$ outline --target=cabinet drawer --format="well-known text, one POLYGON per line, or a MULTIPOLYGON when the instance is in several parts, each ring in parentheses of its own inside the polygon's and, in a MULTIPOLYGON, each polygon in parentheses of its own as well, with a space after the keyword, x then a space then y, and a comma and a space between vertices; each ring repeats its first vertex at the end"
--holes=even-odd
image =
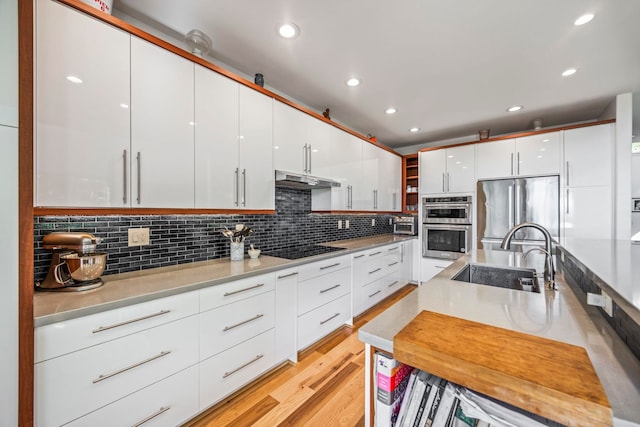
POLYGON ((274 327, 275 323, 275 291, 270 291, 253 297, 217 308, 203 313, 199 316, 200 322, 200 360, 204 359, 218 353, 274 327))
POLYGON ((347 294, 310 312, 298 317, 298 348, 299 350, 307 347, 336 329, 346 322, 351 318, 351 311, 350 307, 351 301, 351 294, 347 294))
POLYGON ((248 298, 252 296, 273 290, 275 287, 275 275, 270 273, 243 279, 242 279, 219 285, 212 286, 208 288, 200 290, 200 310, 203 311, 207 310, 248 298))
POLYGON ((390 280, 393 275, 376 280, 369 284, 354 291, 354 315, 360 314, 379 302, 391 293, 388 289, 390 285, 397 286, 396 280, 390 280))
MULTIPOLYGON (((353 278, 354 276, 354 287, 360 286, 364 286, 387 275, 389 271, 389 264, 394 264, 391 262, 387 262, 387 258, 383 256, 370 260, 357 263, 354 267, 353 278)), ((394 265, 399 267, 399 263, 394 265)))
POLYGON ((298 283, 298 316, 327 303, 345 294, 350 292, 350 269, 342 269, 329 274, 314 278, 298 283))
POLYGON ((129 426, 160 427, 172 425, 180 425, 191 418, 199 412, 198 389, 198 382, 199 368, 194 365, 163 380, 74 421, 66 425, 70 427, 90 426, 94 427, 129 426))
POLYGON ((314 277, 331 273, 331 272, 350 267, 351 264, 350 255, 345 255, 324 260, 300 266, 298 269, 299 272, 298 277, 299 282, 307 280, 314 277))
POLYGON ((198 362, 198 320, 196 315, 163 325, 39 363, 35 364, 35 418, 39 426, 60 425, 104 406, 198 362))
POLYGON ((102 343, 195 314, 199 311, 198 292, 189 292, 182 294, 125 307, 53 324, 43 326, 35 329, 35 363, 102 343))
POLYGON ((200 411, 205 409, 249 382, 273 366, 275 351, 275 331, 272 329, 206 360, 200 362, 200 411))

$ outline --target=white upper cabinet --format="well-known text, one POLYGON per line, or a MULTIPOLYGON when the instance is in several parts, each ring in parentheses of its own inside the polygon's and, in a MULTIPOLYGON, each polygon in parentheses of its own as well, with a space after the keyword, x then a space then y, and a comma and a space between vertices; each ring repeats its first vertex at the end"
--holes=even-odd
POLYGON ((238 83, 199 65, 195 65, 195 72, 195 208, 206 208, 236 209, 240 207, 239 180, 239 145, 238 140, 239 118, 239 87, 238 83))
POLYGON ((18 127, 18 69, 17 65, 18 61, 18 25, 17 0, 0 1, 0 110, 0 125, 18 127))
POLYGON ((562 136, 560 132, 549 132, 520 138, 516 138, 516 146, 514 174, 521 176, 555 174, 560 173, 561 141, 562 136))
POLYGON ((377 148, 378 166, 378 179, 375 196, 375 210, 384 211, 399 211, 401 208, 401 176, 402 158, 399 156, 382 149, 377 148))
POLYGON ((478 143, 476 149, 476 155, 477 161, 476 166, 477 180, 491 178, 510 177, 514 175, 515 153, 515 139, 506 139, 492 142, 478 143))
POLYGON ((564 131, 564 161, 565 185, 569 187, 605 185, 610 185, 612 177, 612 160, 614 125, 610 124, 578 128, 564 131))
POLYGON ((309 153, 307 149, 310 143, 309 136, 311 129, 311 125, 316 119, 294 108, 279 101, 275 101, 273 107, 273 166, 275 170, 280 170, 297 173, 306 174, 309 153))
POLYGON ((356 193, 356 205, 355 209, 360 210, 372 211, 377 209, 377 204, 376 202, 378 190, 378 183, 381 172, 378 152, 379 148, 370 143, 362 142, 362 161, 361 172, 362 170, 361 188, 356 193))
POLYGON ((561 132, 550 132, 524 137, 476 144, 477 148, 477 179, 500 178, 504 177, 555 174, 560 172, 561 132))
POLYGON ((419 188, 422 193, 445 193, 472 192, 475 188, 475 145, 470 145, 461 146, 424 152, 419 152, 419 188))
POLYGON ((178 208, 190 208, 194 207, 194 65, 194 63, 136 37, 131 37, 131 109, 132 171, 133 207, 178 208))
MULTIPOLYGON (((239 119, 238 142, 239 146, 240 202, 240 207, 248 209, 266 209, 273 210, 275 206, 275 189, 272 151, 273 99, 262 94, 250 88, 240 85, 239 90, 239 119)), ((219 160, 225 162, 224 157, 219 160)))
POLYGON ((130 147, 130 99, 129 79, 130 35, 54 1, 37 1, 36 6, 36 89, 35 126, 35 206, 119 207, 129 206, 131 200, 129 175, 130 147))

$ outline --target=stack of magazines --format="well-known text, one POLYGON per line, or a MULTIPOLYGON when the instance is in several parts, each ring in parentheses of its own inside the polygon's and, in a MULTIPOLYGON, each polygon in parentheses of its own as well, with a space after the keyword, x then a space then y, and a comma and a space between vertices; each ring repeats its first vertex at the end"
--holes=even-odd
POLYGON ((423 371, 409 367, 381 353, 376 353, 376 382, 374 386, 376 399, 375 408, 375 427, 530 427, 561 426, 560 424, 487 397, 423 371))

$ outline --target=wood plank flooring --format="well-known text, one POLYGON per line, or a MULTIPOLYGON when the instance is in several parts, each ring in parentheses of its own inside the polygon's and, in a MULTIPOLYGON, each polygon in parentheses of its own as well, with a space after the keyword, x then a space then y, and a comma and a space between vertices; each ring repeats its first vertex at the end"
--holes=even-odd
POLYGON ((415 289, 414 285, 408 285, 355 319, 353 328, 344 327, 310 348, 300 353, 297 364, 286 364, 270 374, 254 382, 218 404, 186 425, 190 427, 295 426, 364 426, 364 344, 358 340, 357 332, 360 327, 415 289))

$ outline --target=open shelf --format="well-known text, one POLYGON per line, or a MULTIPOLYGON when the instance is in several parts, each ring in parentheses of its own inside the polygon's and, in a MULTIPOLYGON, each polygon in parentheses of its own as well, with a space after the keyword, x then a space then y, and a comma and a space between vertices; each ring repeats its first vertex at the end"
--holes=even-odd
POLYGON ((418 153, 404 156, 403 158, 402 177, 402 183, 403 187, 402 194, 402 207, 403 213, 416 214, 418 210, 418 201, 419 197, 418 184, 419 175, 418 168, 418 153))

